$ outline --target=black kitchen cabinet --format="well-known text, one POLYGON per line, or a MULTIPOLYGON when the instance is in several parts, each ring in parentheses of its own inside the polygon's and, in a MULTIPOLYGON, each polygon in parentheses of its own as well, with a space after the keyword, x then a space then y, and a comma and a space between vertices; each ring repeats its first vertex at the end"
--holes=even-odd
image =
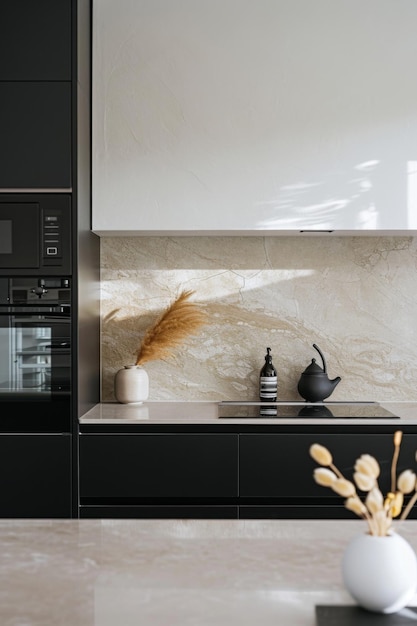
MULTIPOLYGON (((332 454, 334 463, 347 479, 352 480, 355 461, 361 454, 370 454, 378 460, 381 470, 379 485, 385 495, 390 489, 390 474, 393 451, 393 440, 392 435, 372 433, 356 434, 342 433, 320 434, 285 433, 281 434, 241 434, 239 450, 240 518, 355 518, 356 516, 344 507, 344 500, 329 488, 317 485, 313 478, 313 471, 318 466, 309 454, 309 448, 314 443, 319 443, 328 448, 332 454)), ((398 471, 415 468, 415 455, 417 447, 417 435, 403 435, 398 471)))
POLYGON ((72 489, 71 472, 71 434, 31 434, 0 434, 0 465, 1 483, 0 518, 71 518, 72 489))
POLYGON ((81 434, 79 438, 80 486, 80 517, 177 517, 224 518, 237 517, 238 473, 238 436, 231 434, 143 434, 132 433, 128 434, 81 434))
POLYGON ((71 0, 3 0, 0 4, 0 81, 69 81, 71 77, 71 0))
MULTIPOLYGON (((184 518, 299 519, 358 519, 344 507, 344 499, 331 490, 314 483, 313 472, 317 465, 309 454, 309 447, 316 442, 328 448, 336 465, 346 478, 352 479, 355 460, 362 454, 374 455, 381 467, 379 484, 384 496, 390 489, 390 475, 393 450, 393 435, 397 428, 391 425, 359 426, 348 425, 338 426, 287 425, 227 424, 207 424, 111 425, 81 424, 79 452, 80 462, 80 517, 184 518)), ((405 469, 416 470, 417 428, 409 425, 403 435, 397 474, 405 469)), ((409 517, 417 519, 417 512, 413 509, 409 517)))
POLYGON ((73 15, 71 0, 3 0, 0 7, 0 137, 0 189, 68 189, 72 187, 72 158, 71 141, 73 129, 72 116, 73 56, 74 50, 72 45, 73 15))
POLYGON ((71 188, 71 84, 67 82, 7 82, 1 81, 0 86, 1 113, 0 118, 0 160, 2 164, 0 171, 0 188, 20 189, 25 188, 71 188))
MULTIPOLYGON (((100 240, 91 230, 91 28, 92 0, 1 0, 0 7, 0 194, 6 202, 18 204, 25 193, 35 203, 48 197, 57 198, 55 191, 70 199, 71 213, 71 266, 63 273, 72 277, 71 362, 71 423, 67 435, 28 433, 26 427, 11 435, 0 426, 0 445, 3 488, 0 517, 78 517, 78 419, 100 400, 100 294, 97 288, 100 278, 100 240)), ((11 275, 23 275, 23 268, 11 270, 11 275)), ((32 416, 36 431, 36 416, 32 416)), ((3 292, 0 279, 0 298, 3 292)))

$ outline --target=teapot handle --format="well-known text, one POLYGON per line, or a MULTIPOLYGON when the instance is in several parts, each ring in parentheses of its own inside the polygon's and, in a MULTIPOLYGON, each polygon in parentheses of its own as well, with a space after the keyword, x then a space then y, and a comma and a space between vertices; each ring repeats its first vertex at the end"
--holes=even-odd
POLYGON ((327 370, 326 363, 324 356, 319 348, 316 344, 313 344, 313 348, 315 348, 318 352, 322 360, 323 364, 323 370, 325 374, 327 370))

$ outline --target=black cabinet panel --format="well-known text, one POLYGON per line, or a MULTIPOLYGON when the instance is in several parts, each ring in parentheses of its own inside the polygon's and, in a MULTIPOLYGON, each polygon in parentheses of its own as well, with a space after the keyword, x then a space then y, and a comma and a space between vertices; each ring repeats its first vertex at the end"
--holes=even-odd
POLYGON ((0 437, 0 468, 1 484, 0 517, 7 518, 71 518, 71 484, 71 435, 67 434, 46 435, 28 434, 7 435, 3 433, 0 437))
POLYGON ((0 122, 0 188, 71 188, 71 83, 67 82, 0 82, 0 105, 1 109, 0 122))
POLYGON ((219 506, 177 505, 173 506, 159 505, 153 506, 80 506, 80 518, 99 519, 164 519, 238 519, 238 506, 219 506))
POLYGON ((71 0, 2 0, 0 4, 0 80, 70 80, 71 76, 71 0))
POLYGON ((164 434, 94 435, 84 434, 79 437, 80 475, 80 498, 214 498, 236 497, 238 493, 238 435, 196 434, 164 434))
POLYGON ((239 515, 240 519, 359 519, 354 514, 346 509, 343 504, 332 506, 321 506, 316 504, 308 505, 300 505, 295 502, 284 505, 276 506, 239 506, 239 515))
MULTIPOLYGON (((344 432, 338 429, 317 433, 268 431, 216 433, 210 432, 171 432, 167 426, 167 432, 85 432, 80 435, 80 516, 87 518, 128 518, 275 519, 358 519, 355 515, 344 507, 344 499, 330 489, 316 485, 313 476, 314 469, 318 466, 309 455, 309 447, 316 442, 328 448, 336 465, 346 478, 352 479, 356 459, 363 454, 374 455, 381 467, 379 486, 384 494, 390 491, 390 476, 393 451, 393 432, 344 432)), ((396 475, 405 469, 416 469, 417 436, 406 432, 403 437, 396 475)), ((415 519, 417 515, 413 510, 410 517, 415 519)))
MULTIPOLYGON (((393 440, 391 435, 383 434, 319 434, 315 435, 299 433, 295 434, 240 434, 240 497, 277 498, 293 497, 313 498, 318 497, 341 502, 342 498, 330 489, 317 485, 313 478, 313 471, 318 466, 309 455, 309 448, 314 443, 318 443, 328 448, 332 454, 334 463, 347 479, 352 479, 355 461, 362 454, 374 455, 381 467, 380 487, 384 493, 390 490, 390 472, 393 449, 393 440)), ((415 435, 403 435, 398 471, 415 468, 415 454, 417 446, 417 439, 415 435)))

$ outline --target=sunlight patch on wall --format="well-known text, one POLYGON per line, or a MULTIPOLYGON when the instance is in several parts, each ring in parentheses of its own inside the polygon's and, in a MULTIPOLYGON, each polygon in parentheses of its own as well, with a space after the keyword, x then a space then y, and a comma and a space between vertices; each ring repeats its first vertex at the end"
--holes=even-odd
MULTIPOLYGON (((248 291, 255 289, 272 287, 277 284, 307 277, 315 274, 317 270, 309 269, 289 269, 270 270, 250 269, 228 270, 224 269, 208 271, 180 269, 170 270, 142 270, 139 278, 137 270, 123 271, 123 275, 115 275, 113 280, 103 279, 101 287, 101 299, 103 303, 107 301, 115 302, 115 293, 123 294, 124 301, 128 304, 131 300, 138 302, 138 293, 134 285, 141 289, 143 300, 148 298, 146 286, 149 285, 149 292, 154 293, 155 285, 159 285, 163 292, 176 295, 175 288, 188 289, 199 291, 204 290, 205 301, 223 299, 229 296, 236 297, 236 291, 248 291)), ((149 309, 160 309, 160 299, 152 297, 153 305, 149 309)))

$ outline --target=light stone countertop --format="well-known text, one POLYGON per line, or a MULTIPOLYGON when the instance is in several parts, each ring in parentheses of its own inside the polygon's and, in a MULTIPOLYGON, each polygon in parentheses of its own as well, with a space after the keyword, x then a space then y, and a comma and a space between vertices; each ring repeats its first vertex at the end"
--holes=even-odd
MULTIPOLYGON (((358 425, 379 424, 400 426, 403 421, 410 425, 417 425, 417 402, 380 402, 381 406, 385 408, 402 419, 365 419, 299 418, 266 418, 218 419, 218 402, 177 402, 161 402, 146 402, 139 404, 100 403, 91 409, 79 419, 80 424, 104 424, 108 423, 131 424, 139 423, 164 424, 211 424, 220 422, 224 424, 320 424, 353 424, 358 425)), ((292 402, 302 408, 307 403, 301 402, 292 402)))
MULTIPOLYGON (((2 626, 252 626, 315 626, 315 604, 355 604, 343 586, 340 561, 350 537, 367 529, 363 520, 24 520, 4 520, 0 521, 0 622, 2 626)), ((404 521, 395 529, 417 550, 417 521, 404 521)), ((417 607, 417 595, 408 605, 417 607)))

